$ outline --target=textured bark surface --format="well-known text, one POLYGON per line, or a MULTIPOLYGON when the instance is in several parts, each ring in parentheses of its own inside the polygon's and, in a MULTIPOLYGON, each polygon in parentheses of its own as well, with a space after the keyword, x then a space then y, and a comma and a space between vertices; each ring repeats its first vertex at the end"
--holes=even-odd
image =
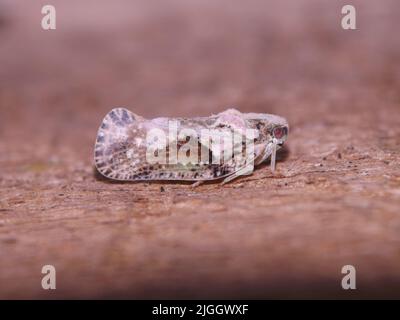
POLYGON ((179 298, 400 297, 400 45, 398 34, 400 15, 398 1, 351 1, 357 9, 357 31, 344 31, 340 24, 342 1, 161 1, 153 3, 125 1, 52 1, 57 10, 57 31, 43 31, 40 26, 42 2, 0 1, 0 298, 149 298, 179 298), (287 146, 279 155, 276 175, 272 176, 266 164, 252 174, 223 187, 214 182, 192 190, 187 183, 113 183, 100 178, 93 169, 93 146, 97 128, 104 115, 114 106, 123 106, 144 117, 169 116, 206 116, 236 105, 242 112, 262 112, 279 114, 289 120, 291 130, 287 146), (41 287, 41 267, 48 264, 55 265, 57 272, 57 290, 44 292, 41 287), (349 263, 357 268, 357 291, 341 290, 341 267, 349 263))

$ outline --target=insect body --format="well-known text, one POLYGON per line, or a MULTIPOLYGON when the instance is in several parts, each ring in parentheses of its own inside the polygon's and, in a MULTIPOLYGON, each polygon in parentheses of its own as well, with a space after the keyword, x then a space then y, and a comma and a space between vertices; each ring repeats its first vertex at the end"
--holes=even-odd
POLYGON ((96 167, 101 174, 110 179, 125 181, 148 180, 186 180, 199 182, 224 178, 223 183, 228 182, 240 175, 251 173, 256 165, 261 163, 271 156, 271 170, 275 171, 276 152, 283 144, 287 138, 288 132, 288 123, 284 118, 270 114, 242 113, 234 109, 229 109, 216 115, 208 117, 186 118, 157 118, 149 120, 134 114, 123 108, 115 108, 106 115, 99 129, 96 141, 94 158, 96 167))

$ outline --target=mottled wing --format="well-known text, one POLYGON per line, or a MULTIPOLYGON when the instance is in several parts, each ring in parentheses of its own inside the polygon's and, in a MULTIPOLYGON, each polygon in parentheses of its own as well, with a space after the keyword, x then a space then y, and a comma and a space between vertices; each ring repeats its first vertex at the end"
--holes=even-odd
MULTIPOLYGON (((234 159, 217 164, 213 162, 214 156, 210 150, 199 142, 198 146, 199 161, 187 164, 177 163, 170 163, 170 148, 166 147, 167 163, 149 163, 146 158, 147 145, 146 141, 148 130, 154 128, 163 130, 168 137, 168 118, 160 118, 148 120, 138 116, 123 108, 116 108, 106 115, 99 129, 95 149, 95 165, 100 173, 110 179, 131 181, 140 180, 185 180, 192 181, 217 179, 229 176, 237 172, 244 163, 237 163, 234 159), (207 154, 208 160, 205 164, 200 158, 201 153, 207 154)), ((196 133, 196 137, 190 137, 199 140, 201 129, 206 129, 210 124, 206 118, 196 118, 194 119, 178 119, 178 132, 184 128, 192 128, 196 133)), ((172 140, 167 142, 176 143, 178 152, 185 146, 186 138, 176 141, 172 140)))
POLYGON ((145 119, 134 114, 123 108, 115 108, 106 115, 99 129, 95 146, 95 163, 96 167, 101 174, 108 178, 116 180, 136 180, 138 174, 142 172, 142 167, 145 162, 146 149, 145 147, 146 129, 144 125, 145 119))

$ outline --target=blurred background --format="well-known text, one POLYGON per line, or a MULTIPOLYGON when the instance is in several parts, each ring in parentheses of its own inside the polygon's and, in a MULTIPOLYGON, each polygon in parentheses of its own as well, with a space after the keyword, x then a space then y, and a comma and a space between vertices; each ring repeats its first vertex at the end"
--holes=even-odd
POLYGON ((400 250, 398 209, 400 201, 399 155, 400 47, 398 34, 400 17, 398 1, 265 0, 236 1, 220 0, 114 1, 68 0, 28 1, 0 0, 0 259, 0 297, 221 297, 345 297, 339 285, 341 265, 358 263, 364 284, 357 297, 398 296, 400 250), (284 179, 270 179, 265 167, 243 181, 239 188, 210 185, 193 192, 184 184, 161 184, 167 191, 161 193, 159 184, 114 184, 99 180, 93 172, 92 157, 97 128, 106 113, 115 106, 123 106, 144 117, 173 116, 206 116, 234 106, 243 112, 273 113, 286 117, 292 127, 288 147, 280 166, 284 179), (55 264, 60 276, 56 293, 44 292, 40 287, 40 265, 55 264), (48 4, 56 6, 57 30, 43 31, 41 7, 48 4), (343 30, 341 8, 350 3, 357 9, 357 30, 343 30))

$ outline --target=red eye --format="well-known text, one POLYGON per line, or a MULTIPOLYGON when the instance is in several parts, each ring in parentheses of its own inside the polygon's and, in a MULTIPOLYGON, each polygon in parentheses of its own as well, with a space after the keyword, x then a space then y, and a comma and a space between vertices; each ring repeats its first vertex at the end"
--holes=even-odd
POLYGON ((273 130, 273 134, 276 139, 280 139, 284 137, 287 133, 287 129, 283 127, 278 127, 273 130))

